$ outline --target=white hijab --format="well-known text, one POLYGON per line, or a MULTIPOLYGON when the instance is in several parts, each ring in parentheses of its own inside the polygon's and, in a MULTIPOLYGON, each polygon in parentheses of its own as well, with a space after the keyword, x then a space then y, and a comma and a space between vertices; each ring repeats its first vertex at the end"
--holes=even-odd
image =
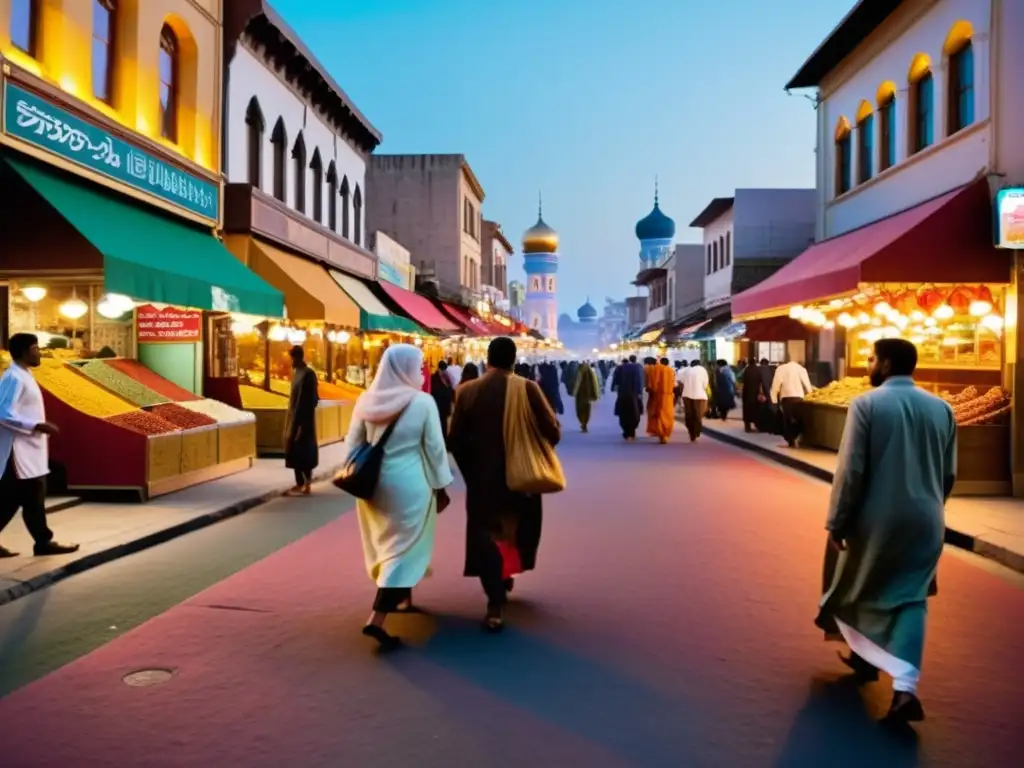
POLYGON ((358 397, 354 410, 354 417, 359 420, 376 424, 389 422, 400 414, 418 393, 422 391, 423 379, 422 369, 423 353, 418 347, 407 344, 395 344, 385 350, 377 374, 367 391, 358 397))

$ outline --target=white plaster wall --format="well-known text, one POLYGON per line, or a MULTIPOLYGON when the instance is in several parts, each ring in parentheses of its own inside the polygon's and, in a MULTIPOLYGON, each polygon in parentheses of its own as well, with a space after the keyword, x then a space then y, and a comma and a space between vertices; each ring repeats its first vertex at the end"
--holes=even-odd
POLYGON ((731 288, 734 258, 730 258, 728 266, 721 266, 721 252, 719 258, 719 267, 708 275, 708 255, 711 244, 716 242, 727 233, 729 234, 730 250, 734 250, 735 242, 732 234, 734 221, 733 210, 731 209, 703 229, 703 238, 705 273, 703 290, 705 306, 714 306, 721 303, 731 295, 731 288))
MULTIPOLYGON (((968 182, 989 167, 992 136, 990 121, 991 57, 990 0, 914 0, 896 13, 851 56, 844 65, 822 83, 819 113, 819 142, 824 149, 818 152, 819 214, 819 238, 830 238, 910 207, 968 182), (881 143, 879 118, 875 112, 873 178, 835 199, 836 176, 835 129, 842 116, 854 127, 861 100, 868 101, 877 111, 877 95, 881 85, 889 80, 896 85, 896 164, 878 174, 881 143), (973 26, 975 110, 975 124, 951 136, 946 136, 948 61, 942 50, 949 31, 958 20, 965 20, 973 26), (919 52, 929 56, 935 85, 934 122, 934 145, 910 157, 907 130, 909 117, 908 79, 911 62, 919 52)), ((1014 12, 1019 23, 1024 16, 1019 0, 999 0, 1005 9, 1017 5, 1014 12)), ((1011 88, 1020 88, 1020 74, 1005 73, 1011 88)), ((855 127, 852 140, 854 177, 856 182, 857 136, 855 127)), ((1019 29, 1012 44, 1020 45, 1019 29)))
MULTIPOLYGON (((322 120, 318 112, 302 98, 296 95, 279 75, 271 70, 244 44, 239 46, 231 62, 227 96, 228 116, 226 176, 229 182, 248 182, 248 133, 245 119, 250 100, 255 94, 266 122, 263 138, 260 188, 269 194, 273 194, 273 147, 271 137, 276 121, 281 117, 287 130, 288 147, 286 167, 286 204, 295 209, 295 165, 290 153, 298 135, 302 130, 306 151, 305 212, 312 219, 313 209, 313 176, 308 164, 312 161, 315 150, 319 149, 323 164, 323 225, 328 227, 329 219, 327 172, 331 161, 336 162, 339 196, 335 231, 342 233, 342 203, 340 192, 342 179, 347 177, 352 198, 358 185, 362 191, 363 207, 362 246, 368 241, 365 223, 366 199, 366 163, 362 155, 322 120)), ((355 235, 354 214, 350 211, 350 239, 355 235)))
POLYGON ((792 258, 803 252, 814 240, 816 213, 816 190, 812 188, 800 189, 764 188, 760 189, 737 189, 734 194, 732 241, 733 259, 741 262, 748 259, 781 259, 792 258))

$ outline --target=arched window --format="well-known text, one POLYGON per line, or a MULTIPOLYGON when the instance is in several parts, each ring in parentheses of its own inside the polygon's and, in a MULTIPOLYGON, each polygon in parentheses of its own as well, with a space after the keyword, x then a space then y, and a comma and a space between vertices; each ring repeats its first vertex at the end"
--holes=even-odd
POLYGON ((313 156, 310 165, 312 173, 312 189, 313 219, 318 223, 322 223, 322 202, 323 170, 321 157, 318 148, 315 148, 313 156))
POLYGON ((713 272, 717 272, 719 268, 719 246, 717 240, 712 243, 712 260, 713 272))
POLYGON ((246 112, 245 121, 247 128, 247 172, 248 182, 256 189, 261 189, 262 169, 262 158, 263 140, 265 129, 265 121, 257 98, 253 96, 250 100, 246 112))
POLYGON ((40 10, 41 0, 11 0, 10 36, 12 45, 32 57, 38 58, 40 33, 40 10))
POLYGON ((286 161, 287 143, 287 132, 282 118, 279 117, 272 132, 271 141, 273 148, 273 196, 281 202, 286 202, 286 189, 287 167, 286 161))
POLYGON ((861 101, 857 114, 857 183, 863 183, 867 181, 873 176, 874 158, 874 114, 872 105, 867 101, 861 101))
POLYGON ((880 146, 879 150, 879 170, 884 171, 896 164, 896 129, 897 125, 896 110, 896 88, 894 83, 888 82, 880 88, 877 96, 880 146))
POLYGON ((340 193, 342 204, 342 236, 347 239, 350 237, 350 186, 346 175, 342 180, 340 193))
POLYGON ((328 197, 328 226, 332 231, 336 231, 337 227, 337 212, 338 180, 335 162, 333 160, 329 165, 327 173, 328 197))
POLYGON ((724 238, 724 251, 725 263, 728 267, 731 263, 731 232, 726 232, 724 238))
POLYGON ((116 25, 116 0, 93 0, 91 67, 92 90, 95 98, 109 104, 113 102, 113 96, 115 55, 114 40, 116 25))
POLYGON ((909 128, 909 154, 914 154, 930 146, 933 142, 934 82, 929 58, 923 54, 918 54, 912 62, 909 80, 910 112, 911 116, 909 128))
POLYGON ((850 125, 845 118, 840 118, 835 135, 835 195, 839 196, 849 191, 852 187, 852 145, 850 125))
POLYGON ((295 177, 294 182, 294 209, 301 213, 306 213, 306 151, 302 131, 300 129, 292 150, 292 158, 294 162, 295 177))
POLYGON ((949 63, 948 114, 948 131, 950 135, 974 123, 974 60, 972 43, 968 40, 950 56, 949 63))
POLYGON ((354 233, 353 240, 354 244, 358 245, 362 245, 362 214, 363 202, 360 187, 357 183, 353 195, 353 220, 354 218, 353 229, 354 233))
POLYGON ((160 130, 163 138, 173 142, 178 141, 178 120, 180 92, 180 48, 177 36, 168 24, 164 24, 160 32, 159 76, 160 130))

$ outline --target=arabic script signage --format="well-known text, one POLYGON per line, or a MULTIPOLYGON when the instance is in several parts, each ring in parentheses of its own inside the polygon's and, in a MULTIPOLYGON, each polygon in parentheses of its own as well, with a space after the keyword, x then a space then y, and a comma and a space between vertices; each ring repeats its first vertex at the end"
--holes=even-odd
POLYGON ((201 340, 202 320, 202 312, 184 310, 168 307, 161 309, 151 305, 144 305, 137 308, 136 323, 139 343, 194 343, 201 340))
POLYGON ((3 132, 125 185, 212 221, 218 218, 219 188, 214 183, 179 168, 118 138, 54 105, 39 96, 8 81, 5 85, 3 120, 3 132))
POLYGON ((996 216, 996 247, 1008 249, 1024 249, 1024 188, 1009 188, 998 191, 996 198, 995 210, 996 216))

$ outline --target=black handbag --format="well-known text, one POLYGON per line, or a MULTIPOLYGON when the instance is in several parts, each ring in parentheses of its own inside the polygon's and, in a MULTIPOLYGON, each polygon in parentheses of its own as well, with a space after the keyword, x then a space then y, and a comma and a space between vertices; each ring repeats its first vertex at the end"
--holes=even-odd
POLYGON ((358 499, 367 500, 373 499, 379 480, 385 447, 397 423, 405 413, 405 409, 390 423, 376 443, 365 442, 352 452, 343 466, 335 475, 332 482, 336 487, 358 499))

